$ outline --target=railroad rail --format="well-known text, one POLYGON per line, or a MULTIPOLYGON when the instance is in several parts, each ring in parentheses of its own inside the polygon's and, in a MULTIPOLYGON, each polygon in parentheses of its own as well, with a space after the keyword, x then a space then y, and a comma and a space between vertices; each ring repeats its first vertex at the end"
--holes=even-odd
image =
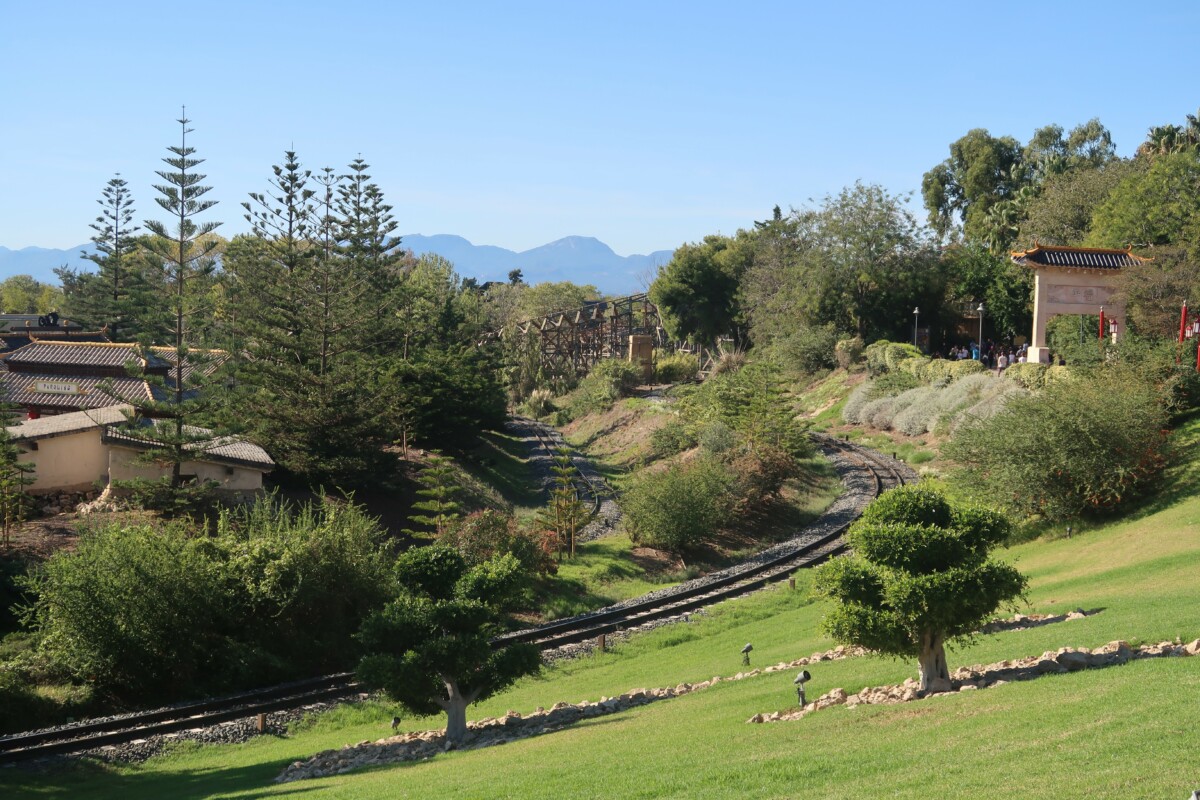
MULTIPOLYGON (((907 483, 911 476, 892 459, 822 434, 812 434, 819 445, 859 465, 856 480, 865 480, 871 485, 849 519, 831 525, 811 536, 798 536, 790 542, 774 547, 743 565, 669 589, 656 592, 644 599, 526 630, 501 635, 492 641, 497 646, 515 642, 533 642, 543 650, 550 650, 695 609, 752 592, 772 582, 786 579, 797 569, 818 564, 846 548, 841 536, 868 501, 889 488, 907 483)), ((0 764, 90 750, 203 727, 340 698, 364 691, 350 673, 338 673, 295 683, 120 717, 0 738, 0 764)), ((548 451, 554 453, 555 442, 539 436, 548 451)), ((597 502, 599 495, 583 477, 597 502)), ((819 519, 810 529, 822 526, 819 519)))
POLYGON ((351 673, 338 673, 316 678, 220 698, 171 706, 166 708, 46 730, 0 738, 0 763, 12 762, 65 754, 122 744, 156 735, 162 735, 203 728, 225 722, 341 698, 364 691, 351 673))

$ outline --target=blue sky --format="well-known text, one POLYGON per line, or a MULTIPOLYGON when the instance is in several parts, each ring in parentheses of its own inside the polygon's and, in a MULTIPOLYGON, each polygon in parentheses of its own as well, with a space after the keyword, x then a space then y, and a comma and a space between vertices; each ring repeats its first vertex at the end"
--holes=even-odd
POLYGON ((246 230, 240 205, 250 191, 264 191, 271 167, 293 146, 307 167, 342 167, 361 153, 392 206, 403 233, 457 233, 475 242, 522 250, 572 234, 597 236, 623 255, 671 248, 713 232, 731 233, 769 215, 772 205, 800 206, 860 179, 899 192, 918 190, 922 173, 946 157, 949 143, 974 126, 1024 139, 1049 122, 1069 127, 1096 116, 1113 132, 1120 154, 1130 155, 1150 125, 1181 121, 1200 106, 1200 49, 1195 46, 1200 6, 1189 3, 877 3, 535 2, 476 3, 338 2, 0 2, 0 246, 69 247, 87 241, 102 187, 117 171, 131 184, 139 218, 162 218, 151 187, 167 145, 177 143, 179 106, 185 104, 217 207, 206 218, 224 221, 225 236, 246 230))

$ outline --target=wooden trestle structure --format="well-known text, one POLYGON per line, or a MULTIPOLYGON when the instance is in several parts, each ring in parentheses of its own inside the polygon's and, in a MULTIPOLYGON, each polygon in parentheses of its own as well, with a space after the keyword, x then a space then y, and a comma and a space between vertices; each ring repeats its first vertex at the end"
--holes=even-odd
POLYGON ((541 366, 550 373, 584 375, 600 360, 628 357, 631 336, 650 336, 655 347, 667 346, 667 338, 658 310, 645 293, 588 303, 579 308, 553 312, 486 335, 480 344, 516 336, 526 337, 537 336, 541 366))

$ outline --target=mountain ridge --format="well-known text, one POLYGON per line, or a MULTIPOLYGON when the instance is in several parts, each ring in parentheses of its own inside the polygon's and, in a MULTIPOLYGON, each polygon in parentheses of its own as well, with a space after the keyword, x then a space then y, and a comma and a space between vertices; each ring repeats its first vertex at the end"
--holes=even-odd
MULTIPOLYGON (((474 278, 481 283, 489 281, 507 281, 509 271, 521 269, 524 280, 531 284, 546 281, 569 281, 579 284, 592 284, 607 294, 629 294, 641 290, 657 269, 671 260, 674 250, 659 250, 646 254, 618 255, 605 243, 594 237, 578 235, 567 236, 524 251, 515 251, 493 245, 477 245, 456 234, 409 234, 401 237, 402 247, 419 256, 433 252, 452 262, 460 276, 474 278)), ((42 282, 59 283, 53 269, 63 266, 89 271, 95 266, 83 256, 95 250, 90 243, 60 250, 33 246, 14 250, 0 245, 0 279, 20 274, 27 274, 42 282)))

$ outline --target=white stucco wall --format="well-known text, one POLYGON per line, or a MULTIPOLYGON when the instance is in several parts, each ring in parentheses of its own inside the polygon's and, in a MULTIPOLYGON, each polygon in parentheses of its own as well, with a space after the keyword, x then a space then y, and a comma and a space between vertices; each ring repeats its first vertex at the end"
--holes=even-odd
MULTIPOLYGON (((181 464, 181 472, 186 475, 196 475, 198 479, 216 481, 222 490, 243 492, 256 491, 262 488, 262 472, 244 467, 202 462, 188 461, 181 464)), ((128 480, 137 478, 156 479, 168 474, 169 467, 160 467, 138 461, 141 451, 109 445, 107 469, 111 480, 128 480)))
MULTIPOLYGON (((108 461, 107 447, 102 443, 99 427, 72 434, 41 439, 37 443, 37 449, 25 452, 20 460, 35 465, 35 482, 26 489, 34 493, 59 489, 78 490, 91 489, 97 480, 107 479, 108 461)), ((30 443, 24 442, 21 449, 29 449, 30 443)))

